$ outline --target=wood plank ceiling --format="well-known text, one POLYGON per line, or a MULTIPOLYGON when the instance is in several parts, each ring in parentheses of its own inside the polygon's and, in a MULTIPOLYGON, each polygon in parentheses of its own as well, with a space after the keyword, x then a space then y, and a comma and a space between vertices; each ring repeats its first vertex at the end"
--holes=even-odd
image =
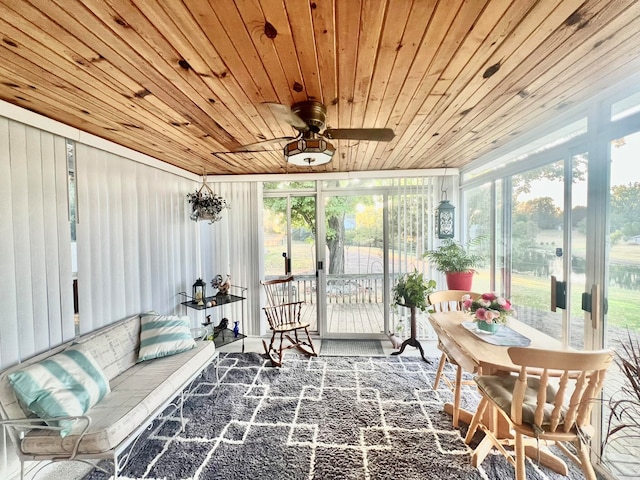
POLYGON ((198 174, 229 174, 385 170, 461 166, 576 103, 586 99, 612 83, 640 70, 640 2, 629 0, 235 0, 0 0, 0 98, 198 174), (396 137, 390 142, 331 140, 337 150, 332 162, 308 169, 287 164, 280 149, 270 152, 221 154, 245 144, 298 133, 264 103, 288 105, 311 99, 327 105, 327 125, 334 128, 392 127, 396 137))

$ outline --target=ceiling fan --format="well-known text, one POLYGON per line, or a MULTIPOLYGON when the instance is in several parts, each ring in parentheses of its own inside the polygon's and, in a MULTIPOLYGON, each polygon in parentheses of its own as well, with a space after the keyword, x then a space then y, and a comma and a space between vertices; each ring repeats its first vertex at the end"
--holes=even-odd
POLYGON ((321 165, 329 162, 335 152, 335 147, 327 140, 391 141, 395 135, 392 129, 386 128, 350 128, 342 129, 324 128, 326 124, 326 106, 318 101, 304 101, 295 104, 291 107, 282 104, 272 103, 265 104, 270 108, 274 115, 286 122, 300 133, 296 136, 289 136, 270 139, 246 145, 236 148, 234 152, 248 152, 273 151, 267 147, 275 145, 284 146, 284 154, 288 162, 300 166, 310 166, 321 165))

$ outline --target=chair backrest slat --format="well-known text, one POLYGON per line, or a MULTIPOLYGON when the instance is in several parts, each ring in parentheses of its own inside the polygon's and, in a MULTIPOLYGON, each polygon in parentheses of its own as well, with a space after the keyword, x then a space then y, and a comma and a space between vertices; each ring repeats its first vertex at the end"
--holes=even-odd
POLYGON ((462 298, 465 294, 469 294, 474 299, 480 295, 474 292, 459 290, 443 290, 429 294, 427 298, 430 305, 432 305, 435 312, 456 311, 462 310, 462 298))
POLYGON ((569 376, 567 371, 564 371, 561 376, 558 389, 554 403, 554 408, 552 412, 551 419, 550 431, 556 431, 558 426, 562 420, 563 407, 564 397, 566 393, 569 382, 569 376))
POLYGON ((265 313, 270 326, 273 329, 281 328, 292 324, 299 323, 300 319, 301 308, 304 302, 295 302, 293 303, 288 303, 272 306, 262 307, 265 313))
POLYGON ((589 425, 592 406, 602 390, 605 374, 613 360, 613 351, 607 350, 581 352, 573 351, 559 351, 517 347, 511 347, 508 351, 512 361, 521 367, 519 378, 514 391, 511 418, 516 423, 522 423, 522 409, 524 394, 523 390, 526 386, 532 369, 536 369, 540 384, 537 394, 537 399, 534 420, 536 426, 545 426, 545 430, 555 432, 560 424, 563 431, 570 432, 576 425, 582 427, 589 425), (560 377, 553 402, 547 398, 547 389, 550 377, 560 377), (548 413, 545 420, 545 408, 548 413))
POLYGON ((268 306, 273 306, 291 302, 293 301, 292 288, 293 276, 289 275, 289 276, 281 278, 270 280, 261 281, 265 291, 267 303, 268 306))
POLYGON ((540 376, 538 392, 537 393, 537 403, 535 412, 534 416, 534 420, 536 425, 542 425, 544 419, 545 409, 545 405, 547 401, 547 389, 549 377, 549 373, 548 369, 544 369, 541 376, 540 376))

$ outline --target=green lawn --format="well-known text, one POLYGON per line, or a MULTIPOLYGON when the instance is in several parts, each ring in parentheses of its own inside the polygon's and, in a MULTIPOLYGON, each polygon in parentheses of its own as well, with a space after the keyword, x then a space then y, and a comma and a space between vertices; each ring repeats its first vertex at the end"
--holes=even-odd
MULTIPOLYGON (((608 321, 610 325, 621 328, 630 328, 640 332, 640 291, 611 287, 609 291, 608 306, 608 321)), ((512 301, 520 305, 529 306, 548 309, 550 301, 550 278, 537 277, 523 274, 514 274, 514 288, 512 301)), ((294 242, 293 248, 294 270, 315 272, 314 258, 314 245, 301 242, 294 242)), ((626 263, 640 262, 640 246, 630 245, 617 245, 612 248, 611 258, 626 263)), ((270 272, 283 272, 282 248, 271 247, 265 257, 265 271, 270 272)), ((571 302, 574 307, 573 315, 580 315, 582 284, 578 290, 573 292, 571 302)), ((544 240, 551 243, 558 240, 561 231, 545 232, 544 240)), ((382 256, 381 250, 372 248, 368 253, 377 258, 382 256)), ((486 284, 479 276, 476 282, 486 284)), ((348 247, 352 249, 357 247, 348 247)))
MULTIPOLYGON (((619 328, 629 328, 640 331, 640 296, 640 292, 611 286, 608 293, 608 314, 607 318, 610 325, 619 328)), ((548 307, 550 303, 550 286, 549 279, 524 275, 513 274, 514 283, 512 300, 519 305, 530 306, 538 308, 542 306, 548 307)), ((582 290, 572 292, 571 304, 574 306, 573 315, 581 315, 581 298, 582 290)))

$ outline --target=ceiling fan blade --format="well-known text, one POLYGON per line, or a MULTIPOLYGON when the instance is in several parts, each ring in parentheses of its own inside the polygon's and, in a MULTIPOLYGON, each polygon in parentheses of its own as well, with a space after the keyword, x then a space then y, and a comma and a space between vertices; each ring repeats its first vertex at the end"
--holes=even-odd
POLYGON ((274 145, 278 145, 283 148, 284 144, 295 140, 300 137, 293 137, 289 136, 287 137, 280 137, 276 138, 253 143, 241 146, 233 150, 235 152, 249 152, 268 151, 272 151, 275 149, 265 148, 274 145))
POLYGON ((292 110, 289 106, 281 104, 275 103, 271 103, 267 102, 266 105, 268 106, 275 116, 285 121, 290 125, 295 128, 299 130, 305 131, 309 129, 308 125, 295 113, 292 110))
POLYGON ((393 130, 388 128, 364 128, 342 129, 337 129, 327 128, 322 135, 329 139, 363 140, 380 141, 391 141, 395 136, 393 130))

